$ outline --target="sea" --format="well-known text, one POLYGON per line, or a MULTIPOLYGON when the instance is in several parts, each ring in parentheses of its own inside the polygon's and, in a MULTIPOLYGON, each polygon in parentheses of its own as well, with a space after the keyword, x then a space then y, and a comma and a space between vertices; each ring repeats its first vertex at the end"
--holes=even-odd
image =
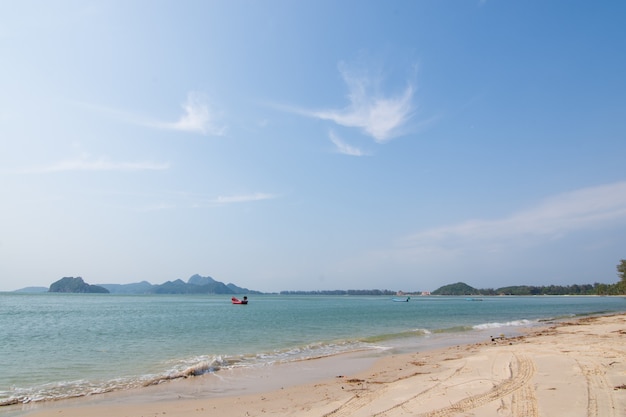
POLYGON ((266 367, 353 352, 368 351, 386 351, 395 352, 423 350, 446 341, 457 344, 459 340, 480 341, 494 335, 512 335, 524 328, 570 318, 626 312, 626 297, 565 296, 507 297, 461 297, 415 296, 407 302, 395 302, 389 296, 249 295, 249 305, 232 305, 228 295, 144 295, 29 293, 0 293, 0 416, 12 414, 21 405, 121 391, 210 374, 219 375, 227 370, 266 367))

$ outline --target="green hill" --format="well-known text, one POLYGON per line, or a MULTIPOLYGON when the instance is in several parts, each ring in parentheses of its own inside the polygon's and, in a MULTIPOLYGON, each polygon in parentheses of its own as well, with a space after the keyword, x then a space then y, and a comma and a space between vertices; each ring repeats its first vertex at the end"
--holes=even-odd
POLYGON ((70 293, 109 293, 109 290, 97 285, 92 285, 85 283, 81 277, 64 277, 50 285, 49 292, 70 293))
POLYGON ((470 286, 462 282, 458 282, 458 283, 446 285, 439 288, 431 293, 433 295, 451 295, 455 296, 466 295, 481 295, 481 292, 477 289, 470 286))

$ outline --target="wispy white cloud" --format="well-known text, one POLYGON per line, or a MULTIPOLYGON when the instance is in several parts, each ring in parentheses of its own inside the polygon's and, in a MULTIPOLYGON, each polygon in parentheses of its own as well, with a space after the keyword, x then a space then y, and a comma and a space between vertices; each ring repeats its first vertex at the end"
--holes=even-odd
POLYGON ((410 81, 398 95, 380 93, 380 79, 366 75, 357 75, 345 66, 340 66, 340 70, 349 90, 348 96, 349 104, 345 108, 339 109, 309 110, 290 110, 307 116, 331 121, 342 126, 360 129, 363 133, 371 137, 378 143, 384 143, 404 133, 404 130, 414 114, 414 106, 413 101, 415 90, 410 81))
POLYGON ((227 130, 227 126, 221 122, 223 115, 212 108, 206 95, 202 93, 193 91, 188 93, 186 100, 181 106, 183 111, 178 120, 171 122, 159 120, 129 112, 96 104, 77 101, 76 104, 124 122, 136 125, 159 129, 171 130, 206 135, 223 136, 227 130))
POLYGON ((535 207, 515 213, 505 218, 490 220, 470 220, 464 223, 427 230, 413 235, 405 240, 407 246, 427 248, 444 247, 454 250, 469 245, 487 245, 492 246, 514 242, 558 239, 576 231, 607 227, 615 222, 626 223, 626 181, 583 189, 557 195, 547 199, 535 207))
POLYGON ((103 157, 97 158, 92 158, 89 154, 84 154, 77 158, 64 160, 59 162, 46 165, 35 166, 26 168, 19 171, 20 173, 29 174, 55 173, 59 172, 78 171, 134 171, 157 170, 164 170, 169 169, 170 165, 168 162, 137 161, 135 162, 115 162, 103 157))
POLYGON ((329 137, 335 146, 337 151, 342 154, 353 156, 365 156, 369 154, 356 147, 350 145, 344 142, 332 129, 329 133, 329 137))
POLYGON ((349 103, 346 107, 338 109, 330 109, 314 110, 293 106, 287 106, 274 103, 270 105, 281 110, 299 114, 308 117, 331 121, 341 126, 352 128, 356 128, 379 143, 384 143, 413 129, 421 129, 433 122, 436 118, 416 122, 412 120, 415 113, 415 106, 414 101, 415 89, 412 82, 408 81, 403 89, 397 94, 382 93, 382 78, 349 70, 346 65, 340 65, 340 71, 348 89, 348 96, 349 103))
POLYGON ((368 135, 374 138, 376 142, 383 143, 397 136, 402 128, 410 118, 412 109, 411 103, 413 88, 409 85, 401 96, 390 98, 380 98, 367 96, 361 91, 353 91, 350 95, 351 105, 341 110, 324 110, 313 112, 312 115, 321 119, 330 120, 339 125, 358 128, 368 135))
POLYGON ((239 195, 223 196, 219 196, 211 202, 218 204, 223 204, 242 203, 273 199, 277 197, 273 194, 263 193, 255 193, 251 194, 239 195))
POLYGON ((153 201, 135 208, 136 211, 144 212, 155 211, 165 211, 181 209, 209 209, 232 204, 238 204, 253 203, 258 201, 269 200, 277 198, 275 194, 264 193, 238 194, 213 197, 186 191, 180 192, 163 191, 161 192, 137 195, 147 201, 153 201))
POLYGON ((225 134, 226 130, 226 126, 220 122, 221 115, 217 112, 211 109, 206 95, 198 92, 189 92, 187 99, 182 105, 183 113, 177 121, 173 122, 160 122, 148 123, 154 127, 208 135, 220 136, 225 134))

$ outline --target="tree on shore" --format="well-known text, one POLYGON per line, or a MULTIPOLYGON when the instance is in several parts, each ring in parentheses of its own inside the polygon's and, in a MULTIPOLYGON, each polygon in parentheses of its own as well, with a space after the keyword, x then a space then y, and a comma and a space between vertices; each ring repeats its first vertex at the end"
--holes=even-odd
POLYGON ((619 278, 620 276, 620 280, 617 284, 619 294, 626 294, 626 260, 622 259, 618 265, 617 266, 617 271, 619 278))

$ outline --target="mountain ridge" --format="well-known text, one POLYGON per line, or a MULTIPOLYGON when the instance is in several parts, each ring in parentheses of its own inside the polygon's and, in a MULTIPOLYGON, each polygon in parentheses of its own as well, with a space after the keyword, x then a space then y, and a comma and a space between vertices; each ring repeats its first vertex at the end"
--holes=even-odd
POLYGON ((241 287, 231 283, 225 284, 209 276, 202 276, 198 274, 194 274, 186 282, 181 279, 177 279, 172 281, 167 281, 161 284, 152 284, 145 280, 138 283, 122 284, 97 284, 100 286, 107 289, 113 294, 233 294, 261 294, 261 292, 241 287))
POLYGON ((262 294, 262 292, 238 286, 232 283, 225 284, 209 276, 202 276, 198 274, 194 274, 186 282, 180 279, 165 282, 161 284, 153 284, 145 280, 138 282, 123 284, 98 284, 94 285, 86 283, 82 277, 64 277, 54 282, 48 287, 27 287, 13 291, 19 293, 36 293, 53 292, 76 293, 103 293, 133 295, 148 294, 226 294, 230 295, 249 294, 262 294))

